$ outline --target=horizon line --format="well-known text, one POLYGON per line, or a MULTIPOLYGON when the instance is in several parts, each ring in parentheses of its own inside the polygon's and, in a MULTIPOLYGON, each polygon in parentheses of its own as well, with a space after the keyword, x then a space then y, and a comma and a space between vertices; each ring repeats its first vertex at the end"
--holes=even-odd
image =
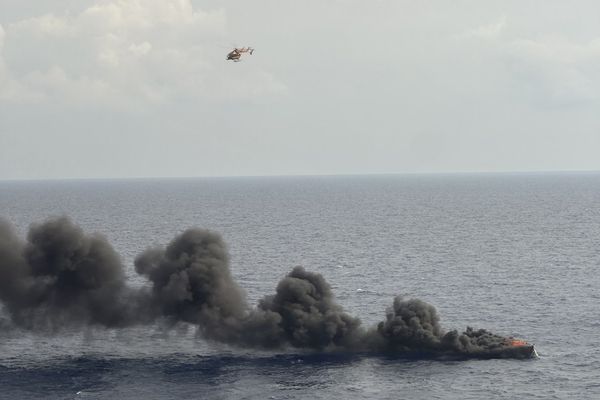
POLYGON ((443 172, 439 171, 429 172, 383 172, 361 173, 312 173, 284 174, 266 174, 244 175, 200 175, 178 176, 174 175, 170 176, 132 176, 110 177, 56 177, 34 178, 0 178, 0 182, 29 182, 52 181, 102 181, 125 180, 148 180, 171 179, 175 180, 196 179, 223 179, 256 178, 285 178, 318 177, 357 177, 380 176, 420 176, 471 175, 507 175, 546 174, 589 174, 600 173, 600 170, 506 170, 502 171, 447 171, 443 172))

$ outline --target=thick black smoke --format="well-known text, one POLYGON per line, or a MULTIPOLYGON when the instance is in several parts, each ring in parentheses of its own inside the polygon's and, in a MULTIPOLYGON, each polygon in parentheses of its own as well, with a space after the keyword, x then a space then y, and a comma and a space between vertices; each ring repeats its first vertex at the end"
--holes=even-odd
POLYGON ((209 329, 229 319, 237 321, 243 317, 247 307, 244 301, 244 294, 231 277, 226 246, 218 234, 203 230, 188 230, 171 242, 167 248, 150 248, 137 257, 135 261, 136 272, 147 277, 152 284, 152 309, 162 315, 176 320, 200 325, 209 329))
POLYGON ((386 320, 379 323, 377 327, 377 331, 385 340, 385 344, 391 350, 400 351, 404 351, 412 349, 436 349, 440 347, 440 339, 443 335, 443 331, 439 324, 439 319, 436 309, 431 305, 417 299, 406 300, 396 296, 393 303, 393 307, 387 311, 386 320))
POLYGON ((259 304, 259 309, 274 313, 280 317, 280 327, 285 341, 296 347, 304 347, 322 350, 326 349, 345 348, 353 347, 363 333, 359 330, 360 320, 349 315, 343 311, 341 306, 335 303, 330 287, 321 275, 306 271, 301 267, 297 267, 277 285, 276 295, 265 297, 259 304))
POLYGON ((110 327, 125 326, 131 320, 136 304, 129 301, 133 295, 125 284, 123 268, 119 257, 106 240, 100 235, 85 235, 81 229, 73 224, 66 218, 58 218, 30 228, 26 242, 20 241, 6 222, 0 221, 0 299, 15 323, 29 329, 58 329, 66 325, 84 325, 95 324, 110 327))
POLYGON ((500 356, 517 357, 522 355, 507 344, 507 339, 483 330, 443 331, 434 307, 420 300, 397 297, 387 312, 386 320, 369 329, 363 328, 359 319, 348 315, 335 301, 330 287, 321 275, 296 266, 278 285, 275 294, 264 297, 254 309, 246 303, 244 293, 231 276, 226 245, 217 233, 193 228, 177 236, 165 247, 150 248, 135 258, 135 271, 149 280, 145 287, 134 289, 126 284, 123 264, 110 244, 100 235, 87 235, 67 218, 61 217, 31 226, 25 243, 18 238, 9 224, 0 220, 0 300, 13 323, 24 328, 39 331, 58 330, 66 326, 80 326, 119 327, 163 321, 194 324, 206 339, 244 347, 265 348, 295 347, 326 351, 334 350, 397 353, 412 352, 474 356, 500 356))
POLYGON ((415 350, 432 353, 449 352, 467 355, 471 354, 475 355, 501 351, 506 345, 506 338, 491 333, 483 329, 477 330, 469 328, 460 335, 456 330, 444 332, 439 323, 439 317, 435 308, 429 304, 417 299, 404 299, 400 297, 396 297, 391 308, 387 310, 386 320, 379 323, 377 327, 378 334, 385 339, 379 345, 383 346, 383 350, 389 352, 405 352, 415 350))

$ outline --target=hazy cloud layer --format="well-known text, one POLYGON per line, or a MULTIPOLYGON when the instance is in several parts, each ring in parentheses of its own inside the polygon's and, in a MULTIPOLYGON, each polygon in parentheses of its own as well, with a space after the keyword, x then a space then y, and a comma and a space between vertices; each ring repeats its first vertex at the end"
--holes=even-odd
POLYGON ((184 97, 210 99, 218 99, 225 95, 242 98, 284 91, 284 86, 265 71, 254 70, 245 82, 238 82, 224 71, 215 68, 215 60, 211 56, 213 46, 223 39, 228 25, 225 9, 202 10, 196 7, 188 0, 105 0, 76 13, 50 13, 9 23, 0 36, 4 43, 2 49, 3 82, 0 88, 1 99, 7 102, 64 102, 71 106, 87 104, 93 107, 100 105, 113 108, 142 107, 148 104, 160 104, 184 97), (224 85, 224 90, 215 91, 215 81, 224 85))
POLYGON ((600 6, 596 1, 580 0, 576 8, 561 1, 444 1, 284 0, 232 1, 204 0, 42 0, 35 2, 4 0, 0 5, 0 178, 252 175, 485 171, 600 170, 600 119, 598 113, 600 86, 600 6), (241 63, 225 62, 225 55, 232 45, 256 47, 256 52, 241 63))
POLYGON ((505 33, 509 26, 509 22, 506 16, 502 16, 498 21, 469 30, 456 37, 460 40, 471 41, 471 46, 478 41, 490 55, 494 55, 506 64, 508 73, 514 82, 523 85, 523 89, 537 97, 533 100, 541 104, 557 106, 572 105, 579 103, 596 102, 600 97, 600 33, 596 37, 582 41, 575 41, 559 33, 547 33, 533 37, 517 37, 505 33))

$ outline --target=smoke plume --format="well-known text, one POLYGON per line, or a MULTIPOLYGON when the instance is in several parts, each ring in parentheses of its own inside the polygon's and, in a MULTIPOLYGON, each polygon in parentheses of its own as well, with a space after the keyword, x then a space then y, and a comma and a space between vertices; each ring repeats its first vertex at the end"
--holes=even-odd
POLYGON ((136 272, 148 278, 152 285, 151 305, 153 310, 164 316, 175 320, 198 324, 209 329, 228 319, 238 320, 243 316, 246 309, 243 292, 232 279, 228 265, 228 259, 226 246, 219 235, 208 231, 195 229, 187 231, 177 237, 165 248, 151 248, 139 255, 135 261, 136 272))
POLYGON ((420 300, 396 297, 386 314, 386 319, 373 327, 364 329, 359 319, 348 314, 336 303, 330 286, 321 275, 297 266, 280 281, 274 294, 266 296, 254 308, 248 305, 243 291, 231 277, 226 245, 217 233, 199 229, 190 229, 177 236, 165 247, 149 248, 135 258, 135 271, 148 280, 143 288, 133 288, 127 285, 123 265, 118 255, 103 236, 96 234, 88 235, 65 216, 31 226, 26 241, 20 240, 8 222, 0 220, 0 301, 13 324, 35 331, 56 331, 68 326, 86 326, 114 328, 165 321, 173 325, 180 323, 193 324, 204 338, 237 346, 268 349, 291 347, 327 351, 349 351, 492 357, 520 357, 526 354, 508 345, 507 339, 484 330, 444 331, 440 325, 436 308, 420 300))
POLYGON ((275 295, 265 297, 259 304, 259 309, 273 313, 279 316, 281 328, 284 340, 295 347, 305 347, 322 350, 327 349, 351 347, 355 343, 359 335, 360 320, 345 313, 340 306, 335 303, 330 287, 321 275, 306 271, 301 267, 295 267, 278 285, 275 295))
POLYGON ((57 329, 66 325, 101 325, 109 327, 115 327, 127 325, 134 314, 128 299, 131 294, 125 283, 123 266, 118 255, 101 235, 85 235, 81 229, 73 224, 66 218, 58 218, 30 228, 26 242, 21 242, 7 222, 0 221, 0 299, 15 323, 29 329, 57 329))

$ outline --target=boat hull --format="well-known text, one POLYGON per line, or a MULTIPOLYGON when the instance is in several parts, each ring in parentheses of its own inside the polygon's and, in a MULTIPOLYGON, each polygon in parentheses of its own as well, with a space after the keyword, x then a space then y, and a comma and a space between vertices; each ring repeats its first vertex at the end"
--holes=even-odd
POLYGON ((537 358, 538 355, 533 345, 525 345, 523 346, 510 346, 500 347, 483 351, 469 352, 455 352, 449 351, 443 352, 425 351, 403 351, 390 353, 386 354, 395 358, 406 359, 426 359, 450 361, 456 361, 474 359, 486 360, 493 359, 519 359, 524 360, 537 358))

